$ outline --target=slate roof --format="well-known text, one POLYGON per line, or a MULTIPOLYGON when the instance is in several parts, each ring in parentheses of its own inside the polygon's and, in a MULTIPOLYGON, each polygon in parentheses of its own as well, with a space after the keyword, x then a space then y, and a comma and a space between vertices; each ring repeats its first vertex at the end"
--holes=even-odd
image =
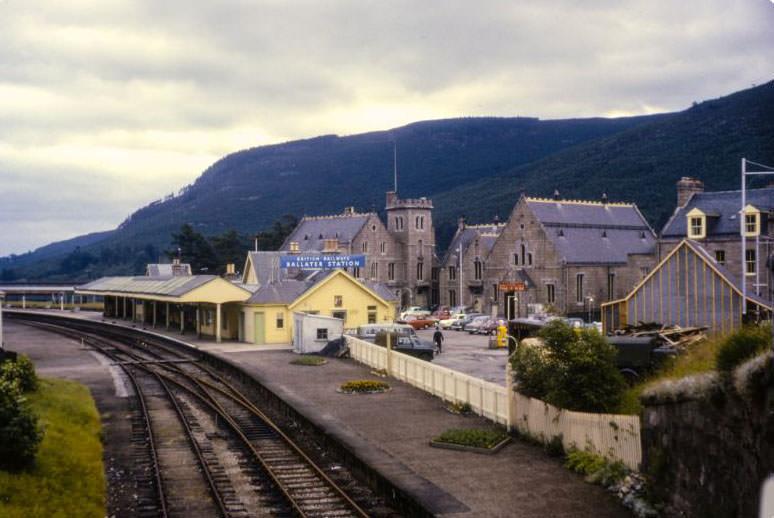
POLYGON ((548 238, 568 264, 625 264, 629 254, 650 254, 655 251, 656 237, 652 229, 634 204, 538 199, 527 198, 526 202, 544 229, 548 238))
MULTIPOLYGON (((327 279, 336 272, 336 270, 325 272, 315 272, 309 275, 304 279, 283 279, 265 284, 258 289, 246 302, 249 303, 285 303, 290 304, 300 297, 307 291, 327 279)), ((379 296, 388 301, 392 301, 397 300, 395 293, 389 288, 380 283, 372 281, 363 281, 364 285, 374 292, 379 296)))
MULTIPOLYGON (((715 216, 707 218, 707 235, 739 235, 739 221, 738 216, 741 209, 741 190, 726 191, 694 193, 684 207, 678 207, 662 230, 662 237, 685 237, 687 233, 687 213, 697 208, 709 216, 715 216)), ((769 187, 760 189, 751 189, 746 191, 746 205, 752 205, 762 211, 774 211, 774 188, 769 187)), ((765 232, 766 224, 766 218, 761 218, 762 232, 765 232)))
POLYGON ((78 290, 91 291, 127 293, 180 297, 193 290, 219 277, 212 275, 198 275, 194 276, 169 276, 151 277, 147 276, 127 277, 104 277, 77 287, 78 290))
POLYGON ((482 257, 486 257, 505 225, 504 223, 490 223, 492 224, 473 225, 465 226, 462 230, 458 229, 453 238, 451 243, 444 256, 442 262, 443 267, 448 266, 447 262, 450 260, 450 257, 458 252, 461 244, 464 253, 477 237, 482 248, 482 257))
POLYGON ((283 275, 283 270, 279 268, 280 257, 286 254, 281 252, 271 251, 251 251, 247 253, 250 258, 250 264, 258 282, 258 286, 264 285, 272 280, 276 280, 283 275))
POLYGON ((340 243, 348 243, 352 240, 368 221, 370 214, 355 213, 335 216, 309 217, 304 217, 283 244, 281 250, 289 251, 290 247, 289 242, 298 242, 299 250, 303 252, 324 250, 324 239, 338 239, 340 243))

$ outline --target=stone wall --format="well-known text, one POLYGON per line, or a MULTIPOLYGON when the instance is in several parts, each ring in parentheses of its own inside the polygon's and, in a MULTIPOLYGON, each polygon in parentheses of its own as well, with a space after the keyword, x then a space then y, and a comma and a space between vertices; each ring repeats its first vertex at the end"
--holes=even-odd
POLYGON ((644 470, 648 475, 652 498, 665 504, 664 516, 732 518, 757 516, 760 487, 770 472, 774 471, 774 359, 768 354, 743 364, 731 375, 706 374, 663 383, 644 392, 642 399, 644 406, 642 431, 644 470))

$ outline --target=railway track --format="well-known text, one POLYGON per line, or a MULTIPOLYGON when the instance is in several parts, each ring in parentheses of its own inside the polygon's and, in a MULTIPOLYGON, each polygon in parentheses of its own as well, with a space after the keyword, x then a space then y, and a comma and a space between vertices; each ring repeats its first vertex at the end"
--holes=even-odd
POLYGON ((199 362, 196 356, 184 354, 154 339, 140 339, 130 330, 100 328, 98 323, 74 321, 62 326, 40 317, 33 322, 24 322, 79 340, 107 357, 124 371, 135 393, 132 417, 132 441, 137 499, 137 517, 179 517, 217 516, 239 518, 253 516, 363 517, 370 516, 292 441, 277 425, 234 385, 214 371, 199 362))

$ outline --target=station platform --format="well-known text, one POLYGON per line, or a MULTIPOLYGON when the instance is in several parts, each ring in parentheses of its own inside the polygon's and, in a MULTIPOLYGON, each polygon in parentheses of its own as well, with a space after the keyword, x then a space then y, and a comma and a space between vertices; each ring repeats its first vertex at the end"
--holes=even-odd
MULTIPOLYGON (((314 367, 290 364, 296 356, 288 347, 274 350, 258 350, 247 344, 199 340, 178 333, 146 329, 182 341, 236 364, 327 434, 346 446, 369 467, 380 473, 396 487, 408 494, 435 516, 462 518, 503 517, 599 518, 632 516, 612 494, 565 469, 559 460, 548 457, 542 448, 516 439, 493 456, 434 448, 428 442, 448 428, 492 427, 492 422, 477 416, 463 416, 450 413, 442 400, 394 379, 378 377, 366 366, 349 359, 330 359, 325 365, 314 367), (355 379, 377 379, 387 381, 393 389, 381 394, 351 395, 336 392, 341 383, 355 379)), ((83 312, 72 316, 101 320, 103 315, 83 312)))

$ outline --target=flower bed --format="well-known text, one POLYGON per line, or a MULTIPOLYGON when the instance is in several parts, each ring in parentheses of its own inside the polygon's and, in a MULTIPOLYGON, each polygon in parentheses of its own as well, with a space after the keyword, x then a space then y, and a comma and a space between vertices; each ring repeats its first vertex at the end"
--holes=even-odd
POLYGON ((356 380, 343 383, 338 390, 343 393, 353 394, 354 393, 377 393, 386 391, 390 389, 390 386, 386 382, 374 380, 356 380))
POLYGON ((431 441, 430 445, 435 447, 467 451, 479 453, 495 453, 509 442, 510 438, 505 431, 486 429, 465 429, 454 428, 447 430, 431 441))
POLYGON ((451 413, 462 415, 469 415, 473 413, 471 405, 467 402, 457 402, 449 404, 445 409, 451 413))

